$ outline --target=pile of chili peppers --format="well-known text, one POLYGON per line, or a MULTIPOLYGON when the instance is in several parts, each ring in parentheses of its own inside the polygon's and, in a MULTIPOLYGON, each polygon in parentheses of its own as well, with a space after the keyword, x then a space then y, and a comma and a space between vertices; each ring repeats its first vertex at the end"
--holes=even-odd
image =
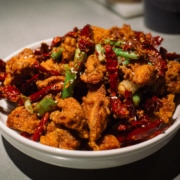
POLYGON ((147 63, 151 63, 156 69, 159 77, 164 76, 167 66, 167 59, 178 59, 180 56, 175 53, 168 53, 162 46, 159 51, 157 48, 161 43, 163 39, 159 36, 146 39, 142 32, 135 32, 135 41, 141 42, 141 51, 136 50, 133 43, 123 39, 109 39, 111 38, 104 39, 102 43, 94 44, 92 31, 90 25, 86 25, 80 31, 76 28, 72 31, 68 33, 63 37, 56 36, 49 45, 43 42, 40 47, 34 50, 34 54, 39 62, 34 64, 34 68, 38 71, 32 77, 23 81, 20 86, 12 85, 4 86, 3 83, 7 75, 6 70, 6 63, 2 60, 0 60, 0 80, 1 84, 0 89, 0 98, 4 98, 11 102, 15 103, 17 105, 23 105, 31 112, 36 112, 41 119, 38 127, 35 131, 33 135, 31 135, 31 139, 38 142, 40 137, 43 133, 44 127, 47 123, 49 117, 49 113, 56 107, 56 102, 50 98, 43 99, 48 93, 61 93, 61 97, 64 98, 75 96, 74 91, 77 81, 79 81, 79 76, 83 69, 88 56, 94 51, 98 57, 99 61, 106 64, 107 76, 105 82, 110 100, 111 120, 107 129, 117 137, 122 146, 126 146, 144 141, 164 132, 164 130, 170 126, 170 124, 166 124, 160 119, 151 120, 150 114, 161 107, 161 103, 157 95, 149 94, 147 99, 142 101, 141 95, 136 94, 135 96, 131 91, 126 91, 123 99, 118 93, 118 85, 120 81, 119 64, 119 57, 123 57, 124 61, 121 63, 125 66, 129 64, 133 61, 139 60, 145 56, 148 61, 147 63), (41 89, 37 89, 36 85, 36 81, 41 78, 41 74, 46 74, 47 77, 60 75, 60 72, 52 70, 48 70, 41 66, 41 62, 50 58, 51 58, 56 62, 65 64, 65 70, 64 74, 65 78, 62 93, 55 84, 51 84, 41 89), (73 71, 66 63, 61 60, 63 48, 59 48, 62 40, 66 36, 77 37, 77 47, 74 56, 74 66, 73 71), (140 118, 136 113, 136 109, 141 108, 146 112, 140 118), (33 103, 38 102, 35 108, 32 109, 31 103, 33 103), (127 121, 126 119, 127 115, 131 120, 127 121), (53 47, 57 47, 56 50, 52 51, 53 47))

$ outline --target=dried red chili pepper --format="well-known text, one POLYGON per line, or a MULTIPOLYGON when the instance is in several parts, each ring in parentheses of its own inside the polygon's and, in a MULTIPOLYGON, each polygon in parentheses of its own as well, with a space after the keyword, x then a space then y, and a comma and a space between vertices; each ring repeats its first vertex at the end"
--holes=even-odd
POLYGON ((143 105, 143 109, 145 110, 145 114, 141 114, 141 117, 138 117, 138 115, 136 115, 136 119, 132 120, 129 121, 124 124, 125 123, 120 123, 118 127, 117 128, 119 135, 117 135, 118 139, 123 143, 123 141, 131 144, 134 143, 135 140, 140 141, 144 141, 142 140, 146 138, 148 139, 162 133, 163 129, 161 128, 163 123, 163 121, 161 120, 154 120, 150 117, 153 113, 154 111, 158 111, 158 110, 161 106, 162 105, 159 99, 155 96, 152 97, 147 99, 143 105), (126 137, 126 138, 121 137, 120 133, 126 133, 122 135, 126 137))
POLYGON ((117 92, 117 88, 119 80, 118 79, 118 60, 116 55, 112 49, 110 45, 106 45, 105 48, 106 64, 106 68, 108 73, 110 86, 111 94, 111 96, 116 96, 117 92))
POLYGON ((165 72, 167 68, 167 61, 163 59, 159 51, 155 50, 151 50, 148 52, 147 50, 147 52, 149 59, 149 60, 155 67, 158 72, 158 73, 160 76, 164 76, 165 74, 165 72))
POLYGON ((155 36, 151 38, 151 44, 155 47, 157 47, 162 43, 163 39, 161 36, 155 36))
POLYGON ((83 27, 80 31, 80 36, 78 40, 78 47, 81 51, 86 52, 86 53, 94 47, 94 43, 92 39, 92 34, 91 30, 90 25, 87 24, 87 25, 83 27))
POLYGON ((39 78, 40 74, 36 74, 34 75, 29 79, 27 80, 23 83, 22 83, 21 87, 19 87, 20 90, 23 94, 28 95, 29 95, 37 91, 36 83, 35 83, 39 78))
POLYGON ((18 90, 20 89, 18 89, 14 86, 8 85, 10 86, 1 86, 0 89, 0 96, 3 98, 5 98, 11 102, 18 102, 18 101, 20 98, 21 92, 18 90))
POLYGON ((41 99, 46 95, 52 90, 55 90, 55 86, 56 85, 53 84, 49 85, 42 89, 38 91, 33 94, 30 95, 29 98, 31 102, 33 102, 37 101, 41 99))
POLYGON ((56 76, 60 75, 60 73, 58 71, 50 70, 45 69, 44 67, 39 64, 41 63, 35 62, 34 65, 34 67, 40 71, 40 72, 45 73, 46 73, 53 76, 53 75, 56 76))
POLYGON ((144 141, 148 139, 152 139, 150 138, 157 136, 155 135, 161 134, 164 130, 164 128, 162 128, 163 122, 162 120, 157 120, 153 121, 149 121, 149 123, 148 124, 135 129, 128 134, 126 140, 131 143, 137 141, 139 142, 144 141))
POLYGON ((146 116, 144 114, 144 117, 140 119, 135 120, 131 120, 129 123, 130 123, 130 126, 131 130, 137 128, 137 127, 141 127, 147 125, 150 121, 150 119, 146 116))
POLYGON ((49 45, 45 44, 47 43, 42 43, 40 47, 41 48, 35 49, 33 53, 34 53, 34 56, 35 54, 38 61, 42 61, 47 59, 51 56, 50 55, 49 51, 50 53, 50 49, 49 45))
POLYGON ((139 119, 137 118, 139 117, 134 118, 134 120, 127 121, 123 122, 124 121, 120 122, 118 123, 120 124, 116 125, 117 126, 116 131, 117 129, 117 134, 122 133, 120 132, 124 132, 128 133, 133 130, 140 127, 145 126, 150 122, 150 119, 145 115, 139 119))
POLYGON ((41 135, 43 134, 44 128, 49 118, 49 113, 47 113, 49 112, 45 113, 43 117, 41 119, 38 127, 36 128, 34 133, 31 137, 32 140, 35 141, 39 141, 41 135))
POLYGON ((112 111, 115 115, 116 117, 121 118, 127 117, 129 114, 129 112, 126 106, 121 102, 119 98, 113 98, 112 96, 110 103, 111 101, 111 107, 112 111))
POLYGON ((120 124, 118 128, 119 132, 116 136, 120 143, 121 143, 122 147, 130 145, 135 144, 138 142, 142 142, 146 140, 150 139, 160 134, 162 134, 167 127, 167 125, 165 125, 163 121, 158 119, 159 120, 155 120, 151 121, 150 120, 146 121, 137 120, 137 124, 136 121, 129 122, 128 124, 120 124))
POLYGON ((59 46, 61 42, 62 38, 58 36, 56 37, 54 37, 51 43, 51 48, 54 47, 59 46))
POLYGON ((31 134, 30 134, 26 132, 20 132, 20 135, 26 138, 30 138, 29 139, 31 138, 31 134))
POLYGON ((163 39, 161 36, 152 36, 152 35, 148 33, 149 34, 145 34, 141 31, 134 31, 135 39, 138 41, 136 42, 142 43, 140 44, 144 47, 142 48, 153 49, 157 47, 162 43, 163 39))
POLYGON ((146 113, 151 114, 154 112, 159 110, 159 109, 162 105, 161 101, 160 100, 157 96, 152 96, 154 97, 149 98, 146 100, 144 105, 143 106, 144 109, 146 113))
POLYGON ((90 25, 88 24, 84 26, 80 31, 80 36, 82 36, 89 37, 90 39, 91 35, 91 32, 90 25))
POLYGON ((122 103, 120 99, 117 95, 117 88, 119 80, 118 77, 118 60, 116 55, 112 49, 113 48, 109 45, 106 45, 105 48, 106 64, 106 68, 108 73, 110 88, 111 93, 110 94, 111 100, 110 100, 112 112, 114 113, 116 117, 121 118, 125 117, 130 114, 127 108, 124 103, 122 103))
POLYGON ((148 58, 148 61, 154 65, 158 73, 158 75, 163 76, 164 76, 166 68, 167 68, 167 63, 165 59, 163 57, 160 51, 156 49, 162 42, 163 40, 163 38, 159 36, 156 36, 154 37, 149 34, 145 34, 141 32, 136 32, 135 34, 135 38, 136 38, 138 43, 137 44, 138 49, 142 49, 141 50, 146 57, 147 54, 148 58))

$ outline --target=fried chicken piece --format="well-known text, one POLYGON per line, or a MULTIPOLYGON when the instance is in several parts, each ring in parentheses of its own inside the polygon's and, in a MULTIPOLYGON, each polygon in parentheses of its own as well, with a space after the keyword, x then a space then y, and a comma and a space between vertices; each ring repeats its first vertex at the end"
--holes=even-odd
POLYGON ((58 73, 62 74, 64 73, 64 65, 62 64, 57 63, 59 62, 54 62, 54 60, 53 59, 49 59, 45 61, 43 61, 41 62, 41 66, 47 70, 50 71, 60 72, 58 73))
POLYGON ((99 62, 98 58, 94 55, 90 55, 87 60, 86 64, 85 65, 86 68, 83 74, 80 76, 81 80, 85 82, 86 83, 95 84, 99 83, 103 79, 105 71, 106 71, 106 67, 99 62))
POLYGON ((56 126, 55 122, 51 121, 47 124, 46 131, 47 134, 53 131, 57 128, 57 124, 56 126))
POLYGON ((97 145, 98 143, 99 149, 100 150, 104 150, 115 149, 120 148, 120 144, 118 140, 114 135, 109 134, 104 136, 98 141, 97 145))
POLYGON ((16 84, 20 84, 23 78, 24 79, 27 77, 32 76, 33 73, 35 69, 34 64, 37 61, 34 55, 32 50, 28 48, 26 48, 23 50, 15 56, 10 59, 6 64, 6 70, 7 76, 4 82, 4 85, 8 85, 12 83, 16 84))
POLYGON ((101 43, 102 40, 107 38, 108 37, 110 33, 109 30, 96 26, 91 26, 93 37, 94 43, 96 44, 101 43))
POLYGON ((173 114, 174 110, 175 110, 175 106, 174 99, 175 95, 174 94, 171 94, 167 95, 167 97, 161 99, 162 106, 157 113, 156 111, 155 114, 156 115, 166 123, 168 123, 173 114))
POLYGON ((114 27, 110 28, 110 33, 112 37, 121 38, 122 36, 126 39, 127 39, 131 40, 135 33, 134 32, 129 25, 125 24, 121 27, 113 26, 114 27))
POLYGON ((108 116, 110 112, 109 107, 109 99, 110 98, 106 97, 106 91, 104 85, 101 85, 98 89, 90 90, 89 91, 86 97, 83 97, 83 101, 82 106, 85 113, 85 116, 87 120, 88 126, 90 131, 89 138, 89 143, 90 147, 94 150, 98 150, 98 146, 96 144, 96 140, 97 140, 101 137, 102 133, 106 129, 108 121, 108 116))
POLYGON ((7 122, 7 126, 10 128, 24 132, 26 132, 30 134, 33 134, 35 130, 38 126, 40 121, 35 113, 34 114, 30 114, 26 109, 24 106, 18 106, 20 107, 16 107, 8 116, 7 122))
POLYGON ((121 66, 119 67, 123 74, 123 78, 131 81, 135 84, 139 86, 147 86, 151 85, 155 82, 156 78, 156 74, 155 67, 149 64, 140 65, 136 63, 137 64, 126 66, 121 66))
POLYGON ((55 130, 48 133, 47 134, 40 137, 40 143, 44 144, 45 145, 56 147, 58 147, 64 149, 74 150, 78 149, 78 148, 80 145, 80 141, 73 136, 70 132, 70 131, 64 129, 56 128, 55 130))
POLYGON ((64 85, 64 78, 65 80, 64 76, 52 76, 48 78, 47 78, 44 80, 40 80, 36 81, 36 84, 39 90, 40 89, 45 88, 47 86, 51 84, 55 84, 58 88, 59 90, 63 90, 62 89, 64 85))
POLYGON ((134 75, 132 79, 132 81, 136 84, 140 86, 151 85, 154 81, 155 74, 155 70, 154 66, 147 64, 145 65, 137 66, 134 70, 134 75))
POLYGON ((165 79, 166 83, 167 91, 174 94, 175 93, 180 93, 180 63, 176 61, 169 61, 167 65, 167 70, 165 74, 165 79))
POLYGON ((49 118, 57 124, 59 124, 69 129, 76 131, 81 138, 88 138, 88 134, 89 134, 87 127, 87 123, 85 119, 83 110, 82 110, 81 106, 77 100, 71 97, 70 98, 60 99, 59 99, 57 104, 60 110, 57 110, 51 113, 49 118))
POLYGON ((76 39, 72 37, 68 36, 66 36, 63 43, 62 43, 61 47, 63 48, 62 55, 62 61, 67 62, 72 61, 74 58, 75 51, 77 47, 76 46, 76 39))

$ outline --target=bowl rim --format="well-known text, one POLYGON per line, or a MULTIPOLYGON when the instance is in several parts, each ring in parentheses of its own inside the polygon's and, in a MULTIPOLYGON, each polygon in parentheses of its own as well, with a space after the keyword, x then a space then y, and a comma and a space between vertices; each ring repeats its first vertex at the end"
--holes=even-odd
MULTIPOLYGON (((178 104, 176 108, 175 112, 173 116, 174 122, 171 126, 162 133, 153 138, 137 144, 129 146, 116 149, 107 150, 93 151, 73 150, 60 149, 60 148, 53 147, 41 144, 28 139, 22 136, 17 132, 7 127, 6 124, 2 121, 1 114, 0 115, 0 132, 2 132, 2 134, 6 135, 12 138, 22 144, 40 151, 43 152, 50 153, 59 156, 70 157, 79 158, 77 157, 95 158, 99 158, 104 156, 108 157, 109 156, 123 155, 127 153, 133 153, 133 151, 144 148, 147 148, 157 143, 158 144, 160 140, 167 139, 165 138, 169 137, 174 134, 174 132, 178 131, 179 128, 180 130, 180 104, 178 104)), ((23 47, 15 51, 9 55, 5 58, 3 59, 6 61, 20 52, 25 48, 31 48, 33 49, 39 47, 41 43, 49 43, 51 42, 53 38, 49 38, 47 39, 41 40, 23 47)))

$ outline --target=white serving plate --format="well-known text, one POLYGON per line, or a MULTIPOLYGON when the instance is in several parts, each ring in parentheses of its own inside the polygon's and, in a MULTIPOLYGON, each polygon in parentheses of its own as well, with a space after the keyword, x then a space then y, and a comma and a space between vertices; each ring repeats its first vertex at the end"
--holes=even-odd
MULTIPOLYGON (((88 151, 70 150, 66 150, 47 146, 30 140, 25 138, 19 134, 15 131, 7 127, 6 124, 7 114, 0 113, 0 131, 3 137, 10 143, 19 150, 25 154, 31 157, 44 162, 54 165, 65 167, 80 169, 97 169, 113 167, 128 164, 136 161, 146 157, 159 150, 171 140, 179 129, 180 127, 180 98, 173 117, 175 120, 174 124, 165 131, 164 133, 144 142, 131 146, 118 149, 98 151, 88 151)), ((40 46, 41 42, 45 42, 49 43, 53 39, 49 39, 34 43, 26 47, 31 48, 36 48, 40 46)), ((10 107, 5 100, 0 100, 0 105, 6 112, 10 107)), ((24 47, 19 50, 15 52, 8 56, 5 60, 6 61, 21 51, 24 47)))

